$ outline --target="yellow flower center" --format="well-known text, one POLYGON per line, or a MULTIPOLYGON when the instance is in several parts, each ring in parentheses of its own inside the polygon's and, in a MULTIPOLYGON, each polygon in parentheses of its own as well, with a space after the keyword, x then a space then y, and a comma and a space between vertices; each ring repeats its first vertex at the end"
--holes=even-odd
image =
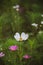
POLYGON ((20 41, 22 41, 22 38, 20 36, 20 41))

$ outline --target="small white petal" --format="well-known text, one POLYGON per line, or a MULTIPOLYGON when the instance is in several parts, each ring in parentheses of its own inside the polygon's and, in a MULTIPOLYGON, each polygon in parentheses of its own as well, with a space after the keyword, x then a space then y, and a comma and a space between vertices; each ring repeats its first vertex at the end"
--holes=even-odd
POLYGON ((38 33, 40 34, 43 33, 43 31, 39 31, 38 33))
POLYGON ((16 8, 19 8, 21 6, 17 5, 16 4, 16 8))
POLYGON ((39 25, 35 23, 34 23, 30 25, 37 27, 39 25))
POLYGON ((18 33, 17 32, 14 36, 14 37, 18 42, 20 39, 20 34, 18 33))
POLYGON ((43 24, 43 21, 41 21, 41 24, 43 24))
POLYGON ((25 33, 23 32, 22 31, 21 36, 22 40, 26 39, 25 38, 25 33))
POLYGON ((25 34, 23 31, 21 35, 22 40, 27 40, 28 38, 28 34, 25 34))
POLYGON ((14 9, 16 9, 16 6, 13 6, 14 9))
POLYGON ((12 6, 14 7, 12 8, 16 9, 20 7, 19 5, 12 6))
POLYGON ((29 36, 30 35, 26 34, 24 40, 27 40, 29 36))
POLYGON ((19 8, 16 8, 16 11, 19 11, 19 8))
POLYGON ((43 17, 43 13, 41 16, 43 17))

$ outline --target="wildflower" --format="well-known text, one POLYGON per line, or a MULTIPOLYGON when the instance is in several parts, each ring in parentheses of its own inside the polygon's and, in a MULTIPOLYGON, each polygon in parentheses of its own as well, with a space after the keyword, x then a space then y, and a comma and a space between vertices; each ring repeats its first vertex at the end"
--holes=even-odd
POLYGON ((37 27, 38 25, 39 24, 33 23, 30 25, 37 27))
POLYGON ((43 24, 43 21, 41 21, 41 24, 43 24))
POLYGON ((30 56, 27 54, 22 57, 26 59, 28 59, 32 57, 30 56))
POLYGON ((29 39, 28 38, 28 34, 26 34, 23 32, 22 31, 21 35, 17 32, 14 36, 14 37, 17 41, 21 41, 29 39))
POLYGON ((12 51, 16 51, 18 48, 18 46, 17 45, 13 45, 8 48, 12 51))
POLYGON ((16 5, 12 7, 15 9, 17 10, 15 11, 19 11, 19 9, 20 5, 16 5))
POLYGON ((0 57, 2 57, 6 55, 2 52, 0 52, 0 57))
POLYGON ((43 33, 43 31, 39 31, 38 33, 40 34, 43 33))
POLYGON ((43 17, 43 13, 41 16, 43 17))

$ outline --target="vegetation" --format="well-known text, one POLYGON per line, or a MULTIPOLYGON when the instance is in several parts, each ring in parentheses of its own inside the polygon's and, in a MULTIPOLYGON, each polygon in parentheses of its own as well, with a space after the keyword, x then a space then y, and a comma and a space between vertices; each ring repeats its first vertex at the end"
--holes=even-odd
MULTIPOLYGON (((2 0, 4 1, 0 0, 0 64, 3 65, 43 65, 43 0, 2 0), (25 35, 25 33, 29 35, 28 36, 26 40, 22 39, 18 41, 16 38, 18 38, 18 35, 15 39, 14 35, 18 32, 20 34, 24 33, 25 35), (12 47, 13 46, 15 47, 12 47)), ((25 36, 24 38, 26 38, 25 36)))

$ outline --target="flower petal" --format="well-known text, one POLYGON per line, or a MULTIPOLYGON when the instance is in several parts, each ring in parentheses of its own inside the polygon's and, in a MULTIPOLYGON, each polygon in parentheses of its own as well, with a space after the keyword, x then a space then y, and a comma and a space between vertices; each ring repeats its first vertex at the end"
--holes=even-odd
POLYGON ((18 48, 18 46, 16 45, 12 45, 14 46, 10 46, 9 49, 12 51, 16 51, 18 48))
POLYGON ((16 10, 17 11, 19 11, 18 7, 16 10))
POLYGON ((27 54, 22 57, 26 59, 32 58, 31 57, 31 56, 27 54))
POLYGON ((21 36, 22 40, 26 39, 25 38, 25 33, 23 32, 22 31, 21 36))
POLYGON ((20 34, 17 32, 14 36, 14 37, 18 42, 20 39, 20 34))
POLYGON ((13 6, 14 9, 16 9, 16 6, 13 6))
POLYGON ((19 8, 20 6, 21 5, 16 5, 16 8, 19 8))
POLYGON ((24 40, 27 40, 29 36, 30 35, 26 34, 24 40))
POLYGON ((40 15, 43 17, 43 14, 40 15))
POLYGON ((43 21, 41 21, 41 24, 43 24, 43 21))
POLYGON ((2 57, 6 55, 2 52, 0 52, 0 57, 2 57))
POLYGON ((33 23, 30 25, 37 27, 38 25, 39 24, 33 23))

